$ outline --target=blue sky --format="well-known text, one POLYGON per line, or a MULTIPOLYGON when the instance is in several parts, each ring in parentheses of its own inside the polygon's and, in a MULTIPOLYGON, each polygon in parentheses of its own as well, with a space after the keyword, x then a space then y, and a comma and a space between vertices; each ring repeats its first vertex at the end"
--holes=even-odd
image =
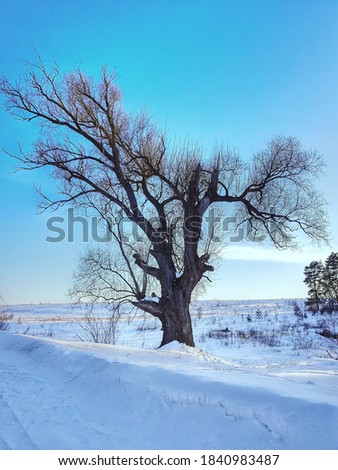
MULTIPOLYGON (((65 72, 79 66, 96 77, 102 64, 115 69, 127 108, 131 110, 146 108, 161 125, 166 125, 171 135, 179 139, 187 137, 198 140, 208 151, 216 141, 237 149, 246 160, 276 134, 293 135, 301 139, 305 146, 315 148, 323 154, 326 165, 323 176, 318 184, 329 203, 333 237, 330 248, 317 249, 302 240, 304 250, 300 254, 280 253, 260 246, 244 247, 237 244, 224 251, 224 259, 207 294, 208 298, 268 298, 304 296, 303 273, 304 265, 314 259, 324 258, 332 251, 338 251, 337 235, 338 165, 338 1, 300 0, 160 0, 119 0, 46 2, 41 0, 17 1, 0 0, 1 14, 0 43, 0 73, 14 78, 23 72, 23 61, 35 61, 34 47, 47 63, 55 60, 65 72)), ((2 218, 0 236, 0 293, 9 303, 64 302, 78 256, 86 245, 79 242, 46 243, 46 220, 51 214, 37 215, 36 204, 38 197, 33 188, 34 183, 48 189, 53 187, 46 174, 35 172, 12 173, 16 163, 1 151, 0 166, 0 206, 2 218)), ((0 110, 0 146, 15 153, 18 140, 28 150, 36 132, 35 126, 17 122, 0 110)))

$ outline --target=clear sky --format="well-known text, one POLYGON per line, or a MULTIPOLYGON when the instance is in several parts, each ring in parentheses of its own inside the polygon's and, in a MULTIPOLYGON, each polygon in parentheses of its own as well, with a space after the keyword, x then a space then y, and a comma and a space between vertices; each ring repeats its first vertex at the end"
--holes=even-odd
MULTIPOLYGON (((293 135, 301 139, 305 146, 315 148, 323 154, 326 165, 319 186, 329 203, 333 237, 330 248, 319 249, 310 247, 305 240, 302 253, 282 253, 259 246, 244 246, 232 243, 224 253, 224 259, 207 294, 208 298, 268 298, 304 296, 303 267, 313 259, 324 259, 332 251, 338 251, 338 216, 337 212, 338 192, 338 2, 334 0, 111 0, 90 1, 60 0, 54 2, 39 0, 0 0, 1 21, 0 34, 0 73, 14 78, 22 73, 24 60, 35 61, 35 47, 47 64, 54 59, 65 73, 77 66, 96 77, 102 64, 115 69, 127 108, 131 110, 144 107, 177 138, 197 139, 208 150, 216 141, 237 149, 244 158, 248 158, 276 134, 293 135)), ((87 245, 77 240, 73 243, 46 243, 46 221, 48 217, 65 213, 37 215, 34 183, 48 190, 53 185, 44 173, 34 172, 13 173, 15 162, 0 152, 0 199, 1 219, 0 242, 0 293, 8 303, 64 302, 68 300, 66 296, 79 254, 87 245)), ((17 122, 0 110, 0 146, 15 153, 18 140, 28 150, 36 132, 35 126, 17 122)))

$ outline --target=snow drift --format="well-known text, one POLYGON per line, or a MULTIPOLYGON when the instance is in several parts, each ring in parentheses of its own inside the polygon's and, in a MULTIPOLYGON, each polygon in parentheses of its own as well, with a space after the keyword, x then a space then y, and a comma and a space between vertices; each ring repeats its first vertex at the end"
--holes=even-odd
POLYGON ((322 370, 308 370, 256 369, 237 365, 206 354, 196 349, 173 343, 159 350, 141 350, 124 347, 49 340, 0 332, 0 449, 9 449, 338 449, 338 387, 337 374, 324 360, 322 370))

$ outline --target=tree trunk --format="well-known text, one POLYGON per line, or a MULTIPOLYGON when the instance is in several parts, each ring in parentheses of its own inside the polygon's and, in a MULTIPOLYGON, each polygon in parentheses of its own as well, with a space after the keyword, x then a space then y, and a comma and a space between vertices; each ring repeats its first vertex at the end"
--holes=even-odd
POLYGON ((161 299, 161 308, 163 316, 162 324, 163 330, 163 335, 161 345, 162 346, 173 341, 177 341, 193 347, 195 346, 193 335, 191 319, 189 308, 191 297, 191 293, 190 289, 184 289, 177 287, 164 299, 161 299))

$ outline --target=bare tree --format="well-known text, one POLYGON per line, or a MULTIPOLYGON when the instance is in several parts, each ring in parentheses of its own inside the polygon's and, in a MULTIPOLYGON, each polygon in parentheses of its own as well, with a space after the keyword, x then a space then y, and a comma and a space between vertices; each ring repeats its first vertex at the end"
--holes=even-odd
POLYGON ((89 341, 102 344, 115 344, 116 342, 118 331, 118 325, 121 315, 119 305, 109 304, 106 306, 108 307, 107 311, 108 315, 104 316, 96 313, 92 305, 88 305, 86 311, 83 321, 80 325, 82 332, 78 336, 81 341, 89 341))
POLYGON ((214 234, 204 237, 203 226, 207 212, 211 207, 226 205, 236 208, 238 222, 250 225, 252 233, 259 231, 265 233, 276 247, 282 249, 297 246, 296 233, 299 229, 314 241, 327 240, 327 221, 322 197, 314 189, 313 180, 320 172, 323 163, 316 151, 304 149, 299 141, 292 137, 277 137, 272 139, 265 150, 254 155, 252 163, 245 163, 235 154, 222 148, 217 149, 207 158, 199 147, 189 144, 178 146, 171 145, 166 135, 145 114, 131 115, 124 110, 120 91, 116 84, 114 75, 102 69, 100 81, 94 81, 79 70, 62 76, 57 66, 48 70, 40 60, 37 65, 27 65, 27 73, 22 81, 12 83, 4 77, 1 81, 0 89, 5 98, 5 107, 11 114, 27 122, 40 121, 42 132, 30 155, 21 151, 17 157, 25 169, 50 168, 54 178, 60 182, 59 189, 62 196, 57 200, 44 197, 42 209, 57 208, 66 204, 73 204, 86 209, 94 209, 108 225, 119 256, 113 252, 108 256, 99 251, 91 251, 83 262, 87 276, 79 277, 78 291, 86 296, 86 283, 94 297, 111 301, 123 299, 160 319, 163 330, 162 345, 175 340, 193 346, 194 342, 189 307, 192 294, 203 278, 214 270, 212 258, 214 234), (127 219, 130 223, 130 229, 122 230, 122 223, 127 219), (135 226, 142 238, 134 240, 135 226))

